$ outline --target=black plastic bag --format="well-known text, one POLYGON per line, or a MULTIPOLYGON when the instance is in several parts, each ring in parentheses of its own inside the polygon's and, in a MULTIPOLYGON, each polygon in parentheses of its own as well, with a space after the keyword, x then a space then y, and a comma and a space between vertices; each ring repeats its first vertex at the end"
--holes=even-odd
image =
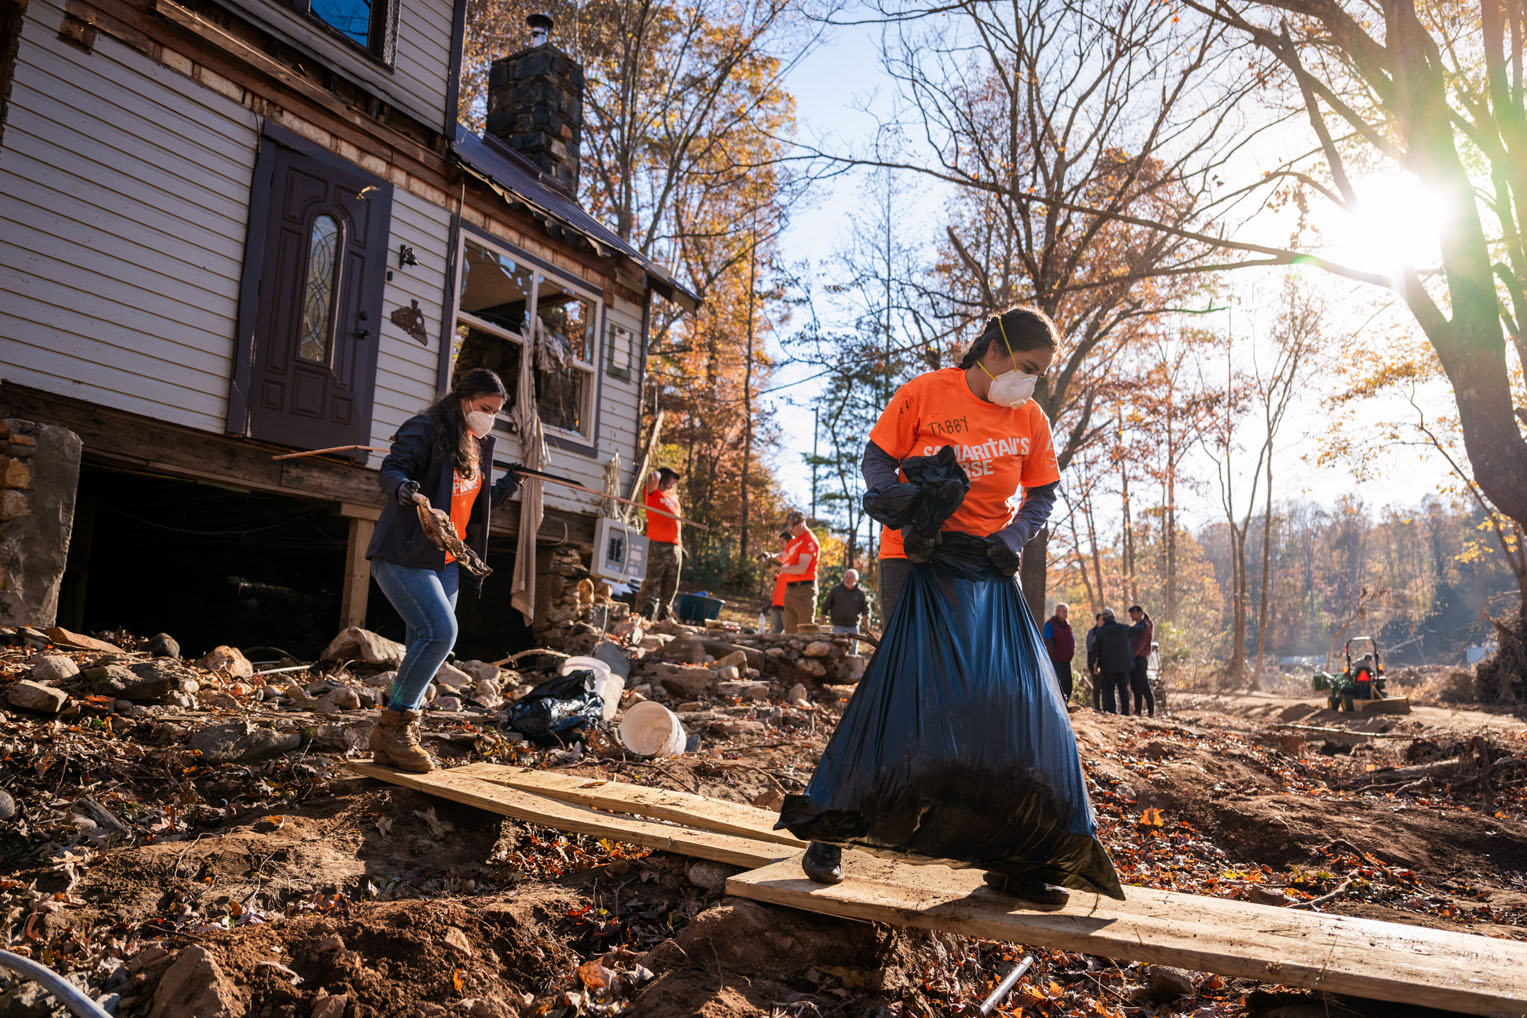
POLYGON ((928 536, 936 533, 961 504, 969 488, 969 479, 957 462, 954 449, 946 445, 932 456, 914 457, 903 461, 900 468, 907 481, 884 488, 870 489, 863 497, 863 508, 871 518, 893 529, 912 528, 928 536))
POLYGON ((595 675, 589 670, 576 670, 539 683, 508 710, 507 726, 533 741, 543 744, 562 744, 582 739, 587 730, 603 723, 603 698, 587 688, 595 675))
POLYGON ((998 573, 986 557, 987 539, 947 531, 931 562, 913 565, 881 643, 840 722, 805 793, 786 797, 778 825, 801 839, 869 847, 929 860, 954 861, 1120 898, 1124 896, 1114 867, 1099 840, 1073 733, 1044 646, 1015 579, 998 573))

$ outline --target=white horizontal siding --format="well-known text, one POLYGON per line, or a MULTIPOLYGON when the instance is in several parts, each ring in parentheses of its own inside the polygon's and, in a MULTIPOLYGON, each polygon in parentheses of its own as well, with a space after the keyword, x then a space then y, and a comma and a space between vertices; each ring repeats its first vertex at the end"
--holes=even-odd
MULTIPOLYGON (((435 400, 442 319, 442 308, 451 219, 447 212, 404 190, 395 190, 388 252, 394 255, 404 243, 413 248, 418 265, 391 268, 392 277, 385 289, 372 427, 372 446, 386 448, 400 425, 435 400), (424 316, 427 345, 422 345, 389 320, 394 309, 408 306, 416 299, 424 316)), ((384 454, 371 454, 371 465, 378 466, 384 454)))
POLYGON ((62 9, 52 0, 32 0, 23 23, 0 166, 0 372, 13 381, 203 430, 223 430, 258 126, 252 113, 102 34, 89 55, 57 39, 62 9))
POLYGON ((394 66, 389 68, 328 31, 321 23, 274 0, 227 0, 232 6, 285 42, 310 55, 435 131, 444 130, 454 11, 452 0, 399 0, 394 66))

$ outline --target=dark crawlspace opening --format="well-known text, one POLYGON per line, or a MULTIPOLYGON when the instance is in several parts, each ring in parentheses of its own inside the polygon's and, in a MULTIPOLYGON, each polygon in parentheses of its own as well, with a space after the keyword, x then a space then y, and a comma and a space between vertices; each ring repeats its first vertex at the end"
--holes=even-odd
MULTIPOLYGON (((88 632, 122 629, 141 635, 169 632, 188 656, 198 656, 216 645, 279 649, 302 661, 312 661, 339 630, 349 519, 339 515, 333 502, 235 490, 228 487, 119 470, 87 463, 81 468, 75 524, 59 607, 59 624, 88 632)), ((494 659, 531 645, 531 632, 509 602, 515 542, 507 537, 490 541, 489 559, 493 569, 481 592, 463 582, 458 607, 461 628, 456 657, 494 659)), ((406 637, 403 621, 371 580, 366 627, 400 642, 406 637)))

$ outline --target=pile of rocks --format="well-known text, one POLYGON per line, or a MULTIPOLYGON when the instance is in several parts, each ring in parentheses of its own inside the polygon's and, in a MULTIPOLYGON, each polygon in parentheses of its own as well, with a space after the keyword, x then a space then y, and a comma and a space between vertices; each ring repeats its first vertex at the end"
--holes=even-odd
POLYGON ((786 696, 794 686, 851 685, 863 676, 866 660, 862 655, 849 653, 848 637, 827 635, 725 634, 665 621, 641 639, 639 659, 633 662, 633 684, 650 686, 653 697, 672 696, 683 698, 714 697, 759 700, 801 699, 786 696))
POLYGON ((576 548, 553 548, 546 556, 546 564, 537 577, 537 611, 533 626, 539 641, 548 646, 579 654, 588 653, 606 631, 614 627, 630 615, 632 606, 612 599, 610 585, 593 577, 576 548))

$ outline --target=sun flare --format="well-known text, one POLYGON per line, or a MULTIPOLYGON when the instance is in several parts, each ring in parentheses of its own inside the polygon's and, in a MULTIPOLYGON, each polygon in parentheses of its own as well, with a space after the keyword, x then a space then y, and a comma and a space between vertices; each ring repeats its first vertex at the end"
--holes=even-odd
POLYGON ((1393 275, 1403 268, 1425 268, 1440 262, 1439 238, 1448 210, 1446 199, 1409 172, 1386 171, 1353 182, 1358 201, 1352 210, 1336 212, 1321 225, 1331 259, 1361 269, 1393 275))

